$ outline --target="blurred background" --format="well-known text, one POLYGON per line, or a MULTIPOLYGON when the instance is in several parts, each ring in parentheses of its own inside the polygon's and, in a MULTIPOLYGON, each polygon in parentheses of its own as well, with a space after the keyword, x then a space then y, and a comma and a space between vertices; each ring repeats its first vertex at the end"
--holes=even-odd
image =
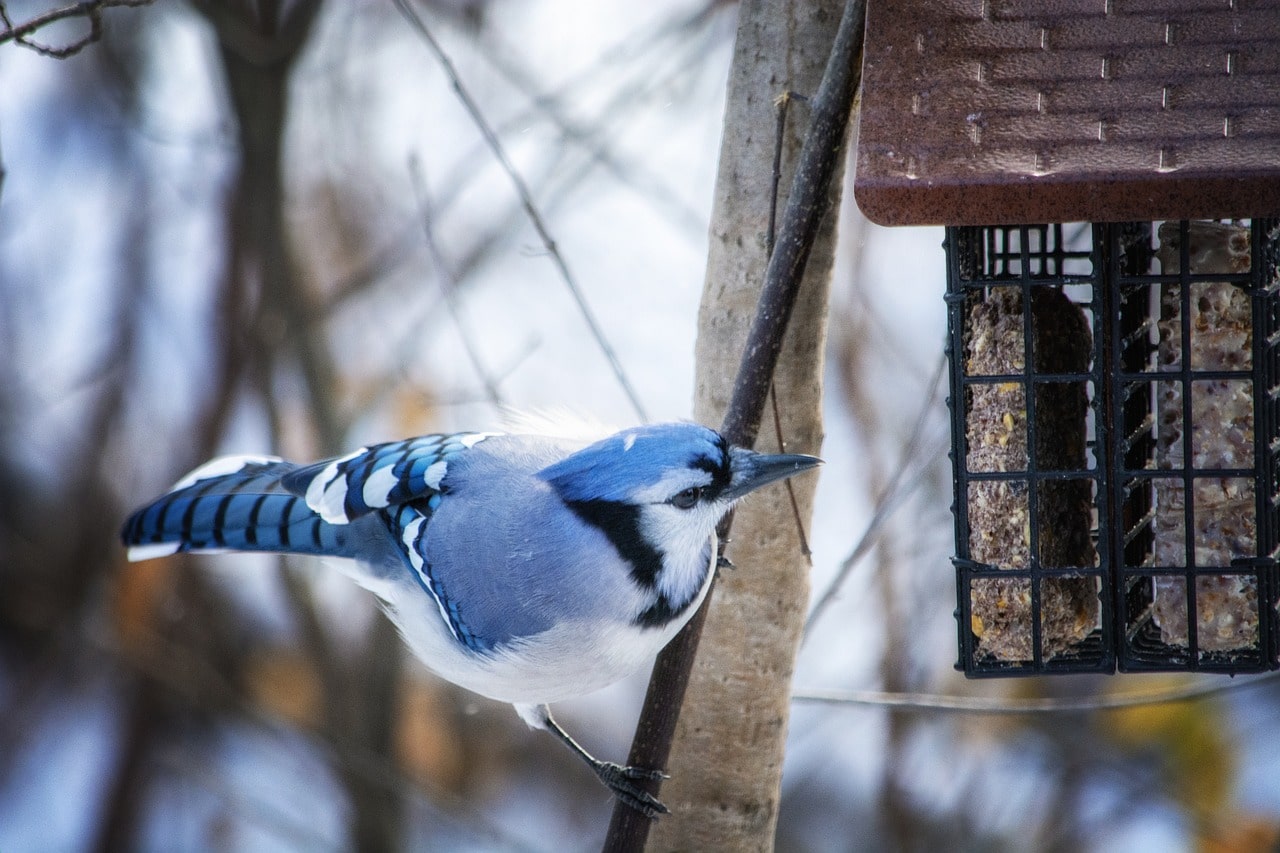
MULTIPOLYGON (((115 534, 125 514, 219 452, 268 452, 306 460, 388 437, 499 425, 504 409, 565 410, 613 424, 689 416, 696 326, 735 3, 436 0, 412 3, 452 63, 447 68, 391 2, 256 2, 167 3, 103 11, 103 37, 63 60, 11 43, 0 45, 0 804, 0 850, 598 849, 612 808, 607 792, 548 736, 528 731, 508 707, 453 689, 409 659, 369 597, 315 561, 232 555, 126 564, 115 534), (453 83, 463 83, 527 186, 542 219, 535 224, 453 83), (541 228, 572 272, 590 317, 564 282, 541 228)), ((861 218, 845 193, 827 367, 827 437, 813 533, 815 602, 829 600, 811 623, 799 658, 778 838, 779 850, 1268 850, 1280 839, 1280 686, 1271 678, 1128 676, 967 682, 957 675, 946 409, 940 371, 945 329, 941 230, 876 228, 861 218)), ((561 721, 597 755, 624 757, 648 676, 644 675, 558 709, 561 721)), ((45 46, 72 45, 89 31, 83 18, 43 28, 33 37, 45 46)), ((9 1, 1 7, 18 24, 60 4, 9 1)))

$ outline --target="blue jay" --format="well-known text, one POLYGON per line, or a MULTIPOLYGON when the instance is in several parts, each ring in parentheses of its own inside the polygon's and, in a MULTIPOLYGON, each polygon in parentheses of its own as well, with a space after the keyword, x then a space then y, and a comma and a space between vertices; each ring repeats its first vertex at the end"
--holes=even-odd
POLYGON ((377 597, 415 655, 440 676, 473 692, 512 704, 529 727, 549 731, 586 763, 620 800, 651 817, 667 809, 635 781, 662 778, 660 771, 599 761, 574 741, 552 718, 548 704, 600 689, 634 672, 666 645, 695 612, 708 591, 716 560, 715 526, 746 493, 820 464, 816 457, 792 454, 767 455, 729 445, 716 431, 686 422, 628 428, 594 443, 527 434, 472 433, 430 435, 366 447, 337 458, 302 466, 272 457, 235 456, 217 459, 196 470, 128 519, 121 533, 132 561, 184 552, 257 551, 340 557, 342 570, 377 597))

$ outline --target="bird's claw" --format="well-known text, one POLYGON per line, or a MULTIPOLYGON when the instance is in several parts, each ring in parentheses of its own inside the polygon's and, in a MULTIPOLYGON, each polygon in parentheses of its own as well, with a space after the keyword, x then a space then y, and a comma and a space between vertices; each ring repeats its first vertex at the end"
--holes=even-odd
POLYGON ((735 570, 736 566, 725 555, 721 554, 717 556, 716 568, 719 570, 735 570))
POLYGON ((595 768, 598 776, 621 802, 651 819, 655 819, 661 814, 669 814, 669 809, 652 794, 636 784, 634 780, 659 781, 670 777, 660 770, 621 765, 611 762, 600 762, 595 768))

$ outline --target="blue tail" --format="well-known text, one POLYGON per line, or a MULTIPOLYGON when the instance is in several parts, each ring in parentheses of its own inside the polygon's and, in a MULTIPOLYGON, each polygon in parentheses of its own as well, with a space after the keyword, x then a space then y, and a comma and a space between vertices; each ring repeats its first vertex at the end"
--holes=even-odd
POLYGON ((304 499, 285 488, 281 480, 298 466, 277 459, 238 457, 219 459, 191 473, 170 492, 131 514, 120 533, 132 561, 181 552, 248 551, 347 556, 348 531, 344 525, 329 524, 308 507, 304 499))

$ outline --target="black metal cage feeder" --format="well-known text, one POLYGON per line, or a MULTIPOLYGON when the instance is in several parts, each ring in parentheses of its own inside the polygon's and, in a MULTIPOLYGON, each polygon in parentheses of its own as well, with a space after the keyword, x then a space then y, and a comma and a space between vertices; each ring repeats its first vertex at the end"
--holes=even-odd
POLYGON ((1280 668, 1280 508, 1280 76, 1264 54, 1265 34, 1280 35, 1280 9, 1191 9, 1183 2, 1152 3, 1131 14, 1099 4, 1096 17, 1056 2, 947 1, 924 12, 903 0, 870 0, 855 193, 865 214, 884 224, 944 223, 945 230, 959 665, 970 676, 1081 672, 1192 670, 1237 673, 1280 668), (1096 77, 1081 71, 1096 59, 1096 77))
POLYGON ((961 665, 973 675, 1066 671, 1208 670, 1242 672, 1276 668, 1280 627, 1277 609, 1277 470, 1280 436, 1275 393, 1280 365, 1280 220, 1256 219, 1247 225, 1192 221, 1081 226, 952 227, 947 233, 952 433, 961 665))

